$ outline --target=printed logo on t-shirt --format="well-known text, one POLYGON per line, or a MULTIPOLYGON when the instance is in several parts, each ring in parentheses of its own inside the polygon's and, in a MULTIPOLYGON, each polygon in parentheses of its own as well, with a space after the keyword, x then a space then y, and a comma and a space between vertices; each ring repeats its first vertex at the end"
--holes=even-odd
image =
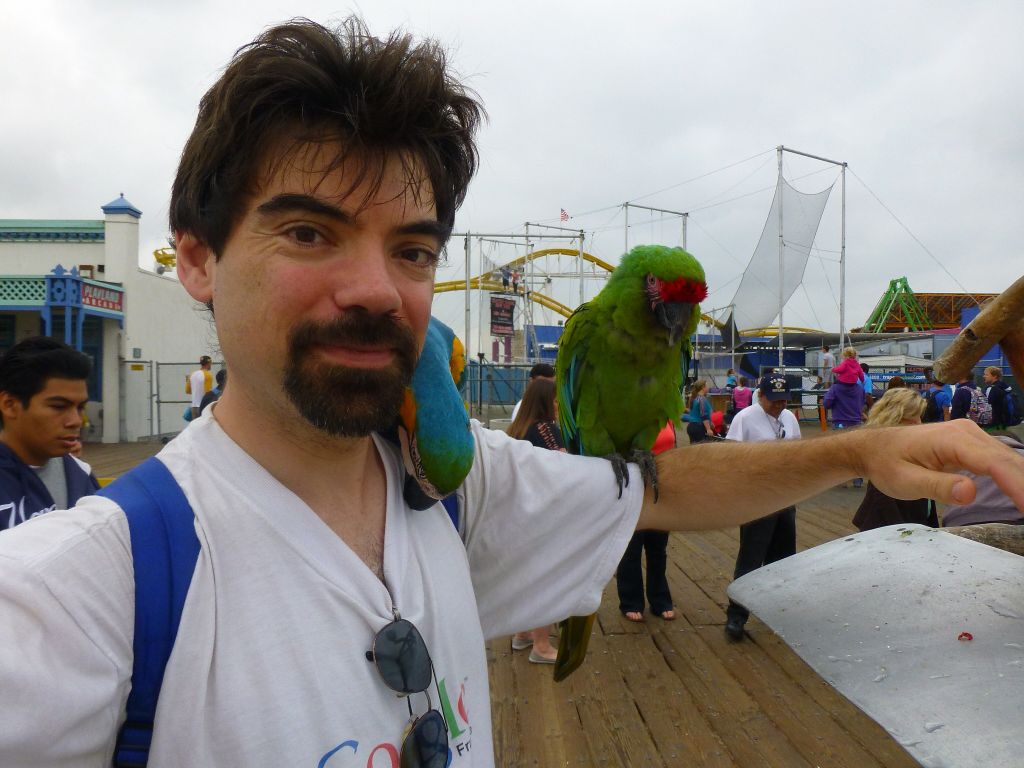
MULTIPOLYGON (((383 742, 367 747, 355 739, 346 739, 323 755, 317 763, 317 768, 336 768, 362 766, 366 768, 400 768, 400 746, 389 742, 383 742)), ((466 680, 460 685, 456 701, 452 701, 445 677, 438 680, 439 708, 447 726, 449 741, 449 750, 446 766, 451 766, 456 756, 463 756, 470 751, 472 730, 465 704, 466 680)))
POLYGON ((56 507, 55 503, 51 505, 30 513, 26 516, 25 507, 25 497, 23 496, 20 501, 16 502, 12 501, 4 504, 0 504, 0 520, 5 514, 8 516, 6 528, 12 528, 19 524, 24 522, 29 519, 48 512, 54 511, 56 507))

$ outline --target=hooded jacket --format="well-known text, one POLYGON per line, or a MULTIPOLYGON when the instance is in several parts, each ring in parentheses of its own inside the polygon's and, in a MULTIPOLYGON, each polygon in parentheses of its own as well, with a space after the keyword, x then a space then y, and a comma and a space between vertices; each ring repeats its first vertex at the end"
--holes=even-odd
POLYGON ((1008 391, 1012 389, 1008 383, 1001 379, 998 379, 991 384, 986 393, 988 401, 992 408, 993 414, 993 426, 998 426, 1003 427, 1012 425, 1007 405, 1008 391))
MULTIPOLYGON (((4 443, 0 441, 0 531, 11 528, 33 517, 54 510, 55 502, 38 474, 23 461, 4 443)), ((80 497, 94 494, 100 487, 86 464, 69 455, 62 457, 68 496, 68 506, 73 507, 80 497)))
POLYGON ((865 395, 864 389, 860 383, 850 384, 835 382, 824 395, 823 404, 826 409, 831 409, 833 422, 837 426, 852 426, 862 423, 862 411, 865 395))

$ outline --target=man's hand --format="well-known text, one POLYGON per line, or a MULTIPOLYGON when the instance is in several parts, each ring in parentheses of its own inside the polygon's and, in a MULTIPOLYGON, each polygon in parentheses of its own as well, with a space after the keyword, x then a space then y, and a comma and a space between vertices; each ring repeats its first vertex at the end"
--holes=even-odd
POLYGON ((909 427, 896 427, 885 429, 863 429, 849 435, 850 443, 856 443, 863 473, 880 490, 893 497, 903 499, 930 498, 943 503, 965 504, 973 500, 976 492, 975 483, 969 477, 949 473, 966 469, 978 475, 989 475, 1020 509, 1024 510, 1024 460, 1013 451, 987 434, 969 419, 958 419, 950 422, 909 427))
POLYGON ((706 443, 664 452, 657 457, 660 499, 656 504, 648 488, 637 528, 664 530, 706 530, 742 524, 797 503, 854 477, 867 477, 883 492, 898 499, 930 498, 943 503, 966 503, 974 499, 976 488, 972 479, 954 473, 965 469, 980 475, 988 475, 1024 511, 1024 459, 965 418, 945 423, 885 428, 863 428, 812 440, 787 440, 758 443, 706 443))

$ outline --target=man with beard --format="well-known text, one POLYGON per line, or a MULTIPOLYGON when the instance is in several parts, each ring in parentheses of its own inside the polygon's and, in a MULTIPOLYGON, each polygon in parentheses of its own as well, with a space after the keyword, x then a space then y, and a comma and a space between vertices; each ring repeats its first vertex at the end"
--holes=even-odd
MULTIPOLYGON (((484 638, 593 611, 634 530, 724 527, 756 519, 853 476, 868 475, 888 493, 967 501, 974 481, 936 470, 962 467, 992 475, 1020 503, 1024 503, 1024 462, 969 423, 818 439, 811 446, 750 444, 667 451, 659 456, 660 500, 656 505, 635 467, 620 498, 608 461, 544 451, 473 423, 475 465, 458 493, 462 513, 457 531, 440 505, 414 512, 403 501, 401 457, 378 433, 394 422, 429 323, 435 268, 478 160, 473 136, 483 108, 449 71, 441 48, 398 34, 375 40, 357 19, 331 30, 303 20, 272 28, 241 50, 201 102, 199 117, 181 158, 170 205, 181 283, 211 310, 233 385, 158 456, 190 503, 199 559, 187 574, 182 616, 159 694, 149 760, 159 766, 415 765, 432 768, 494 765, 484 638), (745 467, 744 483, 735 483, 735 466, 745 467)), ((136 577, 160 563, 134 562, 125 512, 110 499, 94 497, 0 535, 0 648, 0 686, 6 702, 0 749, 4 767, 109 765, 132 681, 136 577)))

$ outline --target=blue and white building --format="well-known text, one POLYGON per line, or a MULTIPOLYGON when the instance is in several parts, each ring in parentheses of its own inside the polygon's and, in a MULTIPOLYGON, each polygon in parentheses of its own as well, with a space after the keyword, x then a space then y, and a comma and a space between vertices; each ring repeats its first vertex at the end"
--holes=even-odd
POLYGON ((181 406, 172 400, 184 400, 182 372, 195 368, 200 355, 214 353, 217 338, 207 312, 188 296, 172 272, 162 274, 139 266, 139 221, 143 213, 122 196, 101 207, 103 219, 49 220, 0 219, 0 353, 25 337, 42 334, 61 340, 93 358, 94 368, 89 384, 88 426, 83 439, 93 442, 133 441, 182 429, 181 406))

